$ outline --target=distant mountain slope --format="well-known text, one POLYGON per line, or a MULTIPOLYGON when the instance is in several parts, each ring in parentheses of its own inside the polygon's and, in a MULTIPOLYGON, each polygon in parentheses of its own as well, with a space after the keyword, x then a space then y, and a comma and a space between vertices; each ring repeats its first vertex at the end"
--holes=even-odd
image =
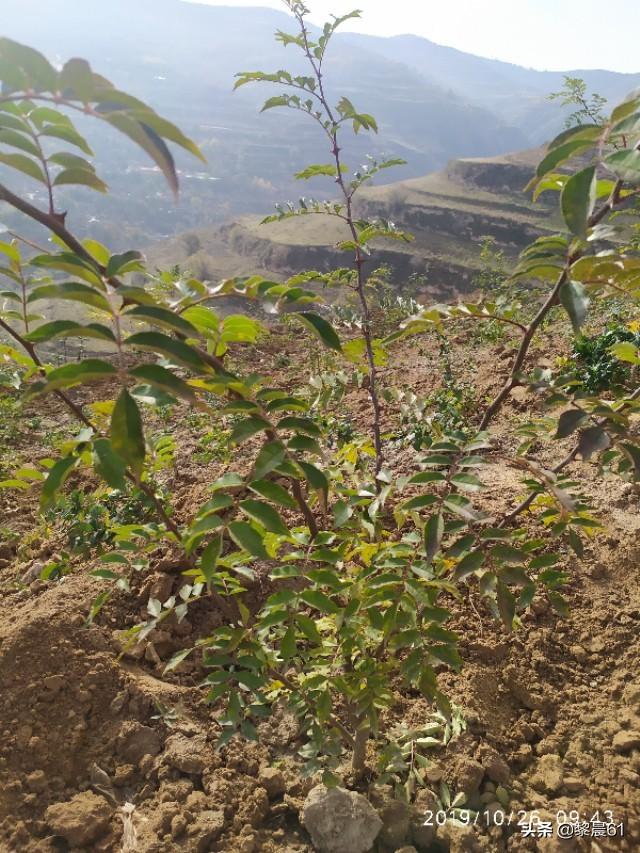
MULTIPOLYGON (((544 232, 555 230, 559 225, 543 197, 535 206, 521 190, 531 176, 540 154, 538 150, 491 158, 468 158, 450 162, 446 169, 423 177, 363 190, 359 209, 369 215, 391 218, 402 228, 413 233, 415 240, 411 243, 381 243, 375 254, 375 265, 388 264, 392 271, 392 282, 401 289, 412 275, 424 276, 424 290, 438 299, 471 290, 474 275, 480 267, 480 245, 483 237, 492 236, 507 258, 513 259, 524 246, 544 232)), ((280 277, 306 269, 324 270, 340 264, 345 257, 334 248, 345 235, 340 221, 310 216, 262 226, 258 217, 243 217, 218 229, 202 229, 153 247, 150 252, 154 262, 163 265, 177 264, 211 280, 253 272, 280 277)))
POLYGON ((601 70, 569 70, 565 72, 540 71, 497 60, 475 56, 450 47, 435 44, 427 39, 412 35, 405 35, 386 38, 355 34, 346 34, 340 37, 355 47, 364 47, 388 59, 400 62, 417 71, 428 81, 482 106, 498 115, 524 133, 531 144, 540 144, 558 131, 562 123, 563 109, 558 103, 547 101, 548 94, 562 88, 564 75, 584 78, 589 91, 596 91, 614 104, 640 85, 640 74, 626 74, 601 70))
MULTIPOLYGON (((303 68, 297 52, 274 42, 274 30, 292 28, 288 15, 274 10, 201 5, 175 0, 2 0, 0 34, 31 44, 58 62, 75 55, 83 56, 120 87, 141 97, 182 126, 201 146, 210 163, 206 169, 182 155, 178 160, 183 172, 181 202, 177 206, 159 176, 128 142, 108 130, 89 123, 87 130, 96 149, 99 169, 113 192, 105 199, 87 190, 66 190, 61 199, 71 209, 76 228, 118 248, 222 221, 246 213, 267 213, 274 203, 300 194, 331 192, 331 185, 299 187, 290 176, 309 162, 323 162, 328 155, 316 127, 292 112, 257 112, 272 89, 249 86, 232 93, 233 77, 237 70, 303 68)), ((476 57, 410 35, 387 39, 343 34, 336 39, 326 70, 333 94, 346 93, 360 109, 376 115, 381 133, 351 139, 347 163, 356 168, 367 153, 404 157, 409 163, 402 171, 391 171, 383 177, 389 181, 420 176, 442 167, 452 158, 491 156, 537 144, 563 124, 558 106, 544 101, 544 94, 560 85, 561 75, 550 75, 476 57)), ((640 77, 594 72, 594 81, 605 95, 622 96, 640 77)), ((25 178, 23 190, 42 193, 25 178)))

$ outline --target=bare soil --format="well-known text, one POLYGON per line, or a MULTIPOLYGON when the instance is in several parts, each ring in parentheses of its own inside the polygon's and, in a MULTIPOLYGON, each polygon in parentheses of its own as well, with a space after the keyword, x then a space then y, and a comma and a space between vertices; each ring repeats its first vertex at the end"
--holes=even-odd
MULTIPOLYGON (((203 705, 199 662, 190 658, 163 679, 159 676, 169 656, 220 622, 221 615, 210 602, 192 609, 183 624, 169 622, 131 655, 119 659, 118 631, 138 621, 151 592, 165 598, 180 580, 171 570, 171 554, 158 552, 148 574, 132 577, 132 593, 115 595, 89 628, 83 622, 103 582, 89 576, 93 559, 75 559, 73 571, 60 581, 39 581, 36 565, 61 547, 59 529, 30 534, 36 523, 36 497, 30 493, 0 492, 0 511, 5 540, 0 546, 0 847, 1 853, 45 853, 49 851, 139 851, 145 853, 192 851, 291 853, 313 850, 298 814, 314 780, 301 779, 297 752, 302 742, 295 720, 282 710, 262 726, 259 746, 235 740, 221 751, 213 749, 219 732, 215 709, 203 705), (159 716, 158 706, 175 709, 175 719, 159 716)), ((465 664, 460 676, 442 672, 442 685, 462 708, 469 729, 436 752, 435 792, 439 775, 456 791, 473 787, 475 795, 490 794, 500 783, 511 796, 506 814, 537 809, 543 817, 576 810, 588 817, 608 809, 625 827, 624 838, 583 838, 567 842, 523 837, 514 823, 441 834, 425 851, 640 851, 640 586, 640 499, 634 487, 584 464, 589 494, 607 530, 593 540, 582 559, 567 557, 569 614, 558 615, 546 600, 537 599, 516 634, 507 635, 472 590, 451 606, 465 664)), ((185 515, 203 499, 209 482, 225 468, 220 462, 194 463, 194 437, 180 425, 174 487, 179 514, 185 515)), ((434 344, 425 344, 421 354, 406 344, 383 372, 384 382, 404 384, 423 394, 440 383, 434 344)), ((481 399, 496 388, 508 364, 500 347, 469 342, 463 369, 481 399)), ((519 473, 498 460, 488 470, 489 500, 496 510, 515 505, 522 490, 519 473)), ((399 689, 387 721, 419 726, 431 711, 426 702, 399 689)), ((497 428, 499 439, 535 406, 535 399, 521 393, 506 407, 497 428)), ((298 343, 286 336, 263 347, 266 362, 290 353, 294 366, 298 343)), ((405 447, 395 450, 390 463, 399 471, 415 465, 415 453, 405 447)), ((340 408, 362 420, 367 398, 355 393, 340 408)), ((269 581, 259 578, 249 595, 257 605, 269 591, 269 581)), ((43 456, 46 452, 22 438, 16 450, 43 456)), ((299 381, 296 367, 279 368, 279 380, 299 381)), ((47 415, 63 425, 63 414, 52 408, 47 415)), ((548 452, 562 459, 562 446, 548 452)))

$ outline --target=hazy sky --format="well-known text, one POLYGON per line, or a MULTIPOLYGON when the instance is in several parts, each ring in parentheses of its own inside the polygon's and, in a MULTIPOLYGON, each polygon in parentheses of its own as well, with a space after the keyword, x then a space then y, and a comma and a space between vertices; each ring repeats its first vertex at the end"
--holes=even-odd
MULTIPOLYGON (((358 7, 363 11, 362 21, 351 25, 349 29, 385 36, 412 32, 464 51, 540 69, 559 70, 586 68, 604 68, 617 71, 640 72, 640 53, 638 49, 640 30, 640 0, 520 0, 376 0, 308 0, 313 22, 322 22, 329 12, 339 15, 358 7)), ((195 0, 213 5, 285 8, 279 0, 265 0, 261 2, 242 0, 195 0)))

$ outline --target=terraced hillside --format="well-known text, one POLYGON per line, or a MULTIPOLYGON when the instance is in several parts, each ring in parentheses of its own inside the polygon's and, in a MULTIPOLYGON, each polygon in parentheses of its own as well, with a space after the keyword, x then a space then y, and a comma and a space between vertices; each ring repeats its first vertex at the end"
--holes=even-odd
MULTIPOLYGON (((437 298, 468 290, 480 262, 480 243, 483 237, 491 236, 509 259, 537 235, 557 226, 543 197, 534 205, 522 190, 541 156, 538 149, 499 157, 453 160, 445 170, 394 184, 370 188, 362 193, 361 209, 367 216, 376 215, 392 220, 400 227, 413 233, 415 240, 410 243, 384 244, 376 254, 376 262, 391 267, 393 284, 400 288, 413 273, 424 277, 424 289, 437 298)), ((282 276, 304 269, 327 269, 336 263, 338 252, 334 246, 345 236, 340 221, 326 217, 310 216, 262 225, 260 217, 244 217, 214 230, 208 229, 191 232, 154 247, 150 254, 158 265, 179 264, 211 279, 254 273, 282 276)))

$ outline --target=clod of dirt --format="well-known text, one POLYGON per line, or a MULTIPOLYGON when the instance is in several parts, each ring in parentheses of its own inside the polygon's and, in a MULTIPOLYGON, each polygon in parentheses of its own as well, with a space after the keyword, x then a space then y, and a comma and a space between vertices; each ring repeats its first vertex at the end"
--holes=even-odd
POLYGON ((162 745, 160 737, 154 729, 134 721, 125 721, 121 728, 117 740, 117 753, 125 763, 136 764, 146 755, 156 755, 160 752, 162 745))
POLYGON ((538 761, 537 766, 530 780, 531 786, 536 790, 542 793, 554 794, 562 788, 564 780, 564 769, 562 760, 559 755, 553 754, 547 754, 540 757, 538 761))
POLYGON ((193 841, 196 853, 204 853, 212 849, 212 845, 216 842, 224 830, 225 824, 224 812, 211 810, 207 810, 199 813, 195 822, 189 829, 189 835, 193 841))
POLYGON ((318 853, 368 853, 384 825, 378 814, 365 797, 355 792, 339 787, 329 789, 322 785, 318 785, 311 790, 304 804, 301 816, 302 822, 310 835, 314 846, 318 853))
POLYGON ((111 817, 112 810, 104 798, 88 791, 75 795, 69 802, 54 804, 48 807, 45 814, 45 819, 54 834, 63 838, 73 847, 85 847, 98 839, 108 831, 111 817))
POLYGON ((383 827, 378 837, 378 844, 385 849, 395 850, 407 840, 410 829, 411 810, 409 806, 395 797, 391 786, 385 785, 371 785, 368 794, 369 800, 376 809, 383 823, 383 827))
POLYGON ((167 739, 163 756, 164 762, 180 772, 191 775, 198 775, 202 773, 207 765, 208 750, 206 738, 202 735, 195 735, 191 738, 177 732, 167 739))
POLYGON ((640 748, 640 731, 619 731, 613 738, 612 745, 615 751, 621 753, 625 753, 629 752, 633 749, 640 748))
POLYGON ((285 779, 283 774, 279 769, 272 767, 262 767, 259 772, 258 781, 259 785, 263 787, 267 792, 269 799, 272 800, 285 793, 286 785, 285 779))
POLYGON ((511 776, 511 772, 508 764, 499 754, 495 749, 487 745, 483 745, 480 750, 479 758, 488 778, 493 782, 499 784, 504 785, 508 784, 511 776))
POLYGON ((450 853, 481 853, 483 848, 477 839, 471 826, 457 825, 448 820, 443 827, 439 828, 438 833, 438 839, 450 853))
POLYGON ((485 773, 483 766, 478 762, 467 757, 462 757, 457 766, 457 788, 468 796, 477 792, 479 788, 485 773))
POLYGON ((435 815, 441 807, 434 793, 427 788, 421 788, 417 791, 412 811, 410 827, 412 840, 417 847, 421 849, 428 849, 433 843, 435 836, 435 821, 433 820, 426 822, 429 814, 435 815))

